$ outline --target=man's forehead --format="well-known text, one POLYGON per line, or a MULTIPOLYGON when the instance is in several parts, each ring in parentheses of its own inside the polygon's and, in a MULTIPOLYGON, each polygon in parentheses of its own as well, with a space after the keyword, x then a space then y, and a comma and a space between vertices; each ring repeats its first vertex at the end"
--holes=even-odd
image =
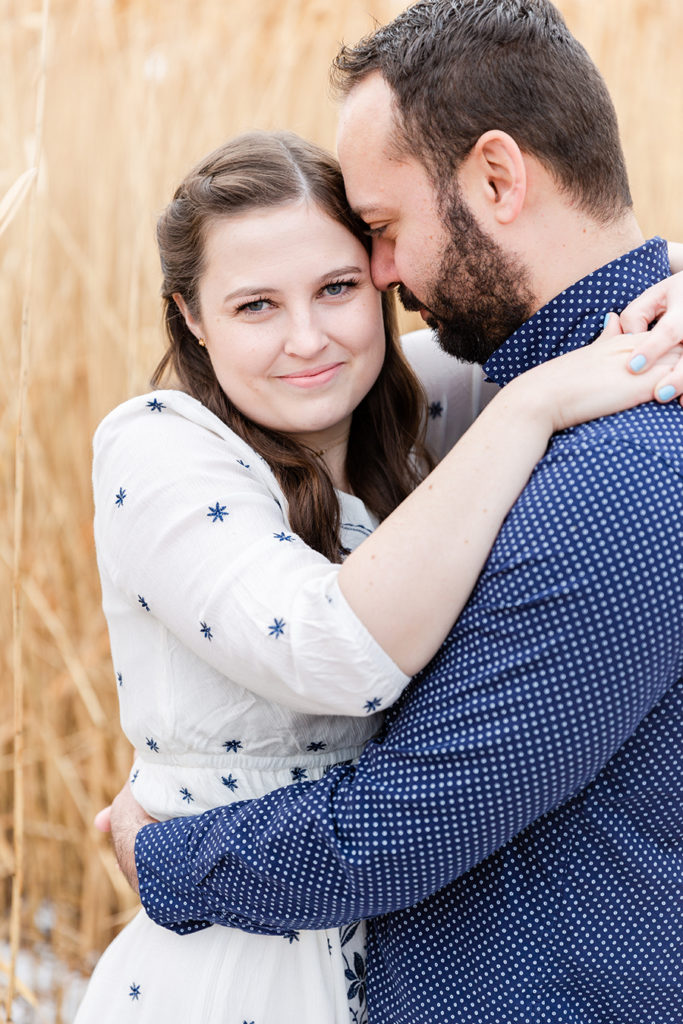
POLYGON ((388 164, 396 164, 392 143, 395 126, 393 107, 393 95, 390 88, 378 73, 373 73, 354 87, 344 101, 340 111, 337 139, 337 149, 350 203, 363 219, 385 208, 383 177, 388 168, 388 164))
POLYGON ((356 85, 344 100, 340 109, 337 136, 337 144, 340 156, 344 153, 353 154, 357 151, 362 152, 370 147, 370 152, 382 156, 390 141, 395 125, 393 105, 393 93, 379 73, 373 73, 356 85))

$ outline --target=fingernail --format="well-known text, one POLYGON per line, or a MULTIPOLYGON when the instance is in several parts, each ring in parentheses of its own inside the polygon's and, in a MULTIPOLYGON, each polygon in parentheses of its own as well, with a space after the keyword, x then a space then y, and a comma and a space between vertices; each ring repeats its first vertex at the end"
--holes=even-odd
POLYGON ((629 364, 630 369, 634 372, 637 373, 643 370, 647 364, 647 360, 645 356, 640 354, 632 358, 629 364))
POLYGON ((603 323, 603 330, 606 329, 610 321, 611 312, 610 314, 609 312, 605 315, 603 323))
POLYGON ((676 394, 676 390, 674 386, 670 385, 660 388, 657 394, 658 399, 662 402, 667 402, 671 400, 676 394))

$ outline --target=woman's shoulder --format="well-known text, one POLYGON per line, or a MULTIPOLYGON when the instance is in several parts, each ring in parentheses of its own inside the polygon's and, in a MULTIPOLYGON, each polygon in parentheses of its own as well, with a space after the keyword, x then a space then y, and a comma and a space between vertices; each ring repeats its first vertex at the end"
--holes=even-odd
POLYGON ((194 397, 180 390, 163 389, 132 397, 118 405, 105 416, 97 428, 96 435, 134 423, 155 422, 165 414, 170 414, 171 418, 179 417, 181 421, 210 429, 222 436, 235 435, 225 423, 194 397))
POLYGON ((272 472, 265 461, 251 446, 210 410, 191 395, 179 390, 163 389, 128 399, 109 412, 98 426, 93 439, 94 462, 96 472, 98 466, 115 458, 117 452, 128 462, 133 459, 145 464, 152 458, 160 464, 177 465, 181 471, 184 463, 198 463, 217 456, 222 462, 226 457, 271 482, 272 472))

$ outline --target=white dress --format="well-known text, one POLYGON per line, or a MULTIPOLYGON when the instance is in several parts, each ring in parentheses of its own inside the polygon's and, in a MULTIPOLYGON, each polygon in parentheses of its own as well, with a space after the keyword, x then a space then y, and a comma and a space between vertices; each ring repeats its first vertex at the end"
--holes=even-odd
MULTIPOLYGON (((198 814, 217 805, 257 797, 279 787, 322 776, 328 766, 356 758, 379 725, 378 713, 396 701, 408 680, 357 619, 337 587, 338 567, 304 545, 289 527, 286 500, 266 462, 195 399, 177 391, 160 391, 127 401, 107 416, 96 432, 94 448, 95 535, 123 728, 137 752, 130 778, 136 798, 150 815, 159 819, 198 814)), ((154 924, 142 910, 101 956, 77 1016, 77 1024, 150 1024, 362 1024, 366 1019, 363 926, 265 936, 214 926, 183 937, 154 924)), ((406 340, 407 353, 428 391, 430 406, 429 446, 437 458, 453 444, 491 393, 478 368, 465 367, 442 354, 426 331, 406 340)), ((352 551, 377 525, 359 498, 340 493, 343 545, 352 551)))

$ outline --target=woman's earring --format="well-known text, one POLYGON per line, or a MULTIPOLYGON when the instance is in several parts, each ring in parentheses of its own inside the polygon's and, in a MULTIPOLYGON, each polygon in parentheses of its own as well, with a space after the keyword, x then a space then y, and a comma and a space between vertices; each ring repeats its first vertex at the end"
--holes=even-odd
POLYGON ((206 347, 206 344, 204 338, 201 338, 201 337, 196 340, 198 340, 198 344, 202 347, 206 347))

